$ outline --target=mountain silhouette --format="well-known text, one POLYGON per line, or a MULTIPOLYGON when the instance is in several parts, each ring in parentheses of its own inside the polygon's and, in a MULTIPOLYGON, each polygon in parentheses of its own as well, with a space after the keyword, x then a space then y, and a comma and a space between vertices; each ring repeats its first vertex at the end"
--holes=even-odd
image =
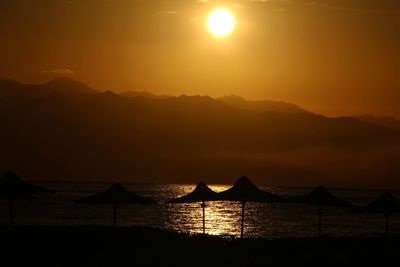
POLYGON ((169 98, 174 96, 166 95, 155 95, 148 92, 142 91, 124 91, 118 94, 128 97, 140 97, 155 98, 160 99, 165 98, 169 98))
POLYGON ((3 90, 13 88, 19 86, 20 84, 19 82, 9 79, 4 78, 0 78, 0 90, 3 90))
POLYGON ((61 94, 67 96, 88 95, 92 94, 99 93, 99 92, 95 90, 80 82, 74 80, 70 78, 64 77, 66 78, 60 78, 50 81, 45 84, 21 84, 12 80, 8 80, 0 79, 0 110, 11 106, 20 105, 26 103, 46 97, 50 95, 54 95, 61 94))
POLYGON ((247 100, 239 96, 233 95, 225 96, 217 99, 222 101, 228 105, 232 107, 246 110, 261 111, 259 112, 273 111, 287 113, 299 113, 308 112, 307 110, 303 109, 296 105, 288 103, 266 100, 261 100, 257 101, 247 100))
POLYGON ((46 180, 124 181, 131 182, 195 182, 201 179, 218 183, 230 182, 232 178, 245 174, 252 177, 257 184, 283 185, 308 185, 325 184, 329 186, 397 186, 400 162, 400 131, 348 117, 332 118, 306 112, 279 112, 237 108, 222 101, 208 96, 184 96, 166 98, 128 97, 108 91, 99 93, 79 83, 61 80, 45 85, 19 85, 18 94, 0 94, 0 107, 0 123, 2 127, 0 134, 0 171, 12 169, 29 179, 46 180), (19 101, 10 101, 13 97, 19 101))
MULTIPOLYGON (((296 105, 288 103, 275 101, 265 100, 256 100, 258 101, 251 100, 247 100, 242 97, 233 95, 221 97, 215 99, 221 101, 227 105, 234 108, 246 110, 264 112, 268 111, 272 111, 284 113, 298 113, 309 112, 296 105)), ((172 98, 175 96, 167 95, 156 95, 143 91, 125 91, 125 92, 118 93, 123 96, 132 97, 141 97, 159 99, 172 98)), ((186 97, 184 95, 180 97, 186 97)))
POLYGON ((94 94, 99 92, 91 88, 85 84, 81 82, 73 80, 72 78, 66 77, 62 77, 50 81, 44 85, 44 86, 48 88, 52 91, 50 92, 55 92, 69 95, 80 94, 94 94))
POLYGON ((378 117, 377 117, 370 115, 366 115, 368 114, 364 115, 355 116, 355 118, 359 119, 359 120, 367 122, 376 124, 384 127, 391 128, 395 129, 400 130, 400 120, 390 116, 378 117))

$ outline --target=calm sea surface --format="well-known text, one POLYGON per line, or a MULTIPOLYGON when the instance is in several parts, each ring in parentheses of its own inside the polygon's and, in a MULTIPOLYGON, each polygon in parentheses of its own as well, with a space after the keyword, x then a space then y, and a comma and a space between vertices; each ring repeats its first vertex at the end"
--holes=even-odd
MULTIPOLYGON (((58 192, 56 193, 38 195, 34 200, 19 200, 15 202, 15 224, 20 225, 112 225, 112 210, 110 205, 96 205, 80 204, 73 202, 77 199, 105 190, 110 185, 98 183, 47 183, 41 184, 58 192)), ((189 233, 202 233, 202 211, 199 203, 187 204, 166 204, 167 200, 191 192, 196 185, 124 184, 128 189, 141 195, 150 197, 157 200, 161 205, 151 206, 125 205, 118 208, 117 226, 148 226, 167 229, 189 233)), ((286 237, 300 237, 315 236, 317 232, 317 208, 313 206, 294 204, 267 204, 247 203, 245 213, 245 236, 264 237, 270 239, 286 237)), ((377 214, 358 214, 337 208, 325 207, 323 217, 323 233, 330 236, 363 236, 381 234, 384 230, 384 222, 383 215, 377 214)), ((206 209, 206 232, 213 235, 232 236, 240 235, 241 204, 233 202, 208 202, 206 209)), ((331 190, 332 193, 356 205, 364 205, 379 196, 380 191, 351 190, 331 190)), ((286 197, 307 193, 311 189, 264 187, 268 191, 286 197)), ((0 201, 0 224, 9 224, 8 204, 4 201, 0 201)), ((400 215, 392 215, 390 222, 391 233, 400 233, 400 215)), ((214 191, 221 191, 227 189, 231 185, 209 185, 214 191)), ((399 197, 400 192, 393 192, 399 197)))

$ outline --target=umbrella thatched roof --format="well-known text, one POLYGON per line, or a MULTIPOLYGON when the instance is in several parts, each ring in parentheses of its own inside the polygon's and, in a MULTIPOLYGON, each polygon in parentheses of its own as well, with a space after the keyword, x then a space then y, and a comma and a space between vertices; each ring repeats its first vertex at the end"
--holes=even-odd
POLYGON ((12 171, 7 171, 0 179, 0 198, 5 199, 19 199, 30 198, 31 195, 37 193, 51 192, 51 190, 35 185, 26 182, 22 180, 12 171))
POLYGON ((278 202, 282 201, 282 198, 260 189, 249 180, 250 179, 242 175, 236 182, 232 187, 225 191, 218 193, 218 199, 221 200, 231 201, 252 202, 278 202))
POLYGON ((151 204, 156 204, 156 201, 149 198, 139 196, 127 190, 120 184, 114 184, 105 191, 91 196, 80 199, 77 201, 81 203, 100 204, 114 204, 112 205, 121 204, 144 204, 142 205, 151 204))
POLYGON ((376 200, 365 206, 358 209, 358 211, 368 213, 389 213, 400 212, 400 201, 390 193, 389 192, 385 192, 380 196, 376 199, 376 200))
POLYGON ((325 187, 321 186, 319 186, 306 195, 294 197, 286 201, 289 201, 287 202, 298 203, 316 205, 331 206, 344 207, 348 207, 352 205, 346 201, 339 198, 331 194, 325 187))
POLYGON ((190 193, 181 197, 177 198, 171 200, 170 203, 190 203, 195 202, 210 201, 217 200, 218 194, 208 187, 205 183, 201 182, 196 186, 196 187, 193 192, 190 193))

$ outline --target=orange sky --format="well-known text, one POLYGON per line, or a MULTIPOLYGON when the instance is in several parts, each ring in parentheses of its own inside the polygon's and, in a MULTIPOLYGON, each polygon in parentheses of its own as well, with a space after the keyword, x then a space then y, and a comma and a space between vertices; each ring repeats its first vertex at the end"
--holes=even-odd
POLYGON ((205 94, 213 96, 236 94, 253 99, 282 100, 298 104, 313 111, 331 115, 367 113, 400 116, 400 0, 325 0, 213 1, 165 0, 151 1, 69 0, 1 0, 0 5, 0 76, 11 78, 25 82, 42 82, 61 75, 70 75, 75 79, 81 80, 98 89, 127 90, 145 90, 157 94, 205 94), (205 27, 205 20, 209 12, 220 5, 231 10, 237 21, 236 29, 232 35, 222 40, 214 39, 205 27))

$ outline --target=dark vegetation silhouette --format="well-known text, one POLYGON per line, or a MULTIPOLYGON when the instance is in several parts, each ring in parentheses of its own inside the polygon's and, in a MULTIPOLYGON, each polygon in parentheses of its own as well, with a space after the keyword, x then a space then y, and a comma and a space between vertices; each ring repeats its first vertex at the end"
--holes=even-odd
POLYGON ((2 150, 0 157, 0 170, 14 169, 30 179, 39 180, 62 180, 109 181, 109 177, 118 177, 125 182, 194 182, 205 176, 219 183, 229 183, 231 177, 244 173, 254 178, 258 184, 308 186, 322 184, 330 186, 374 186, 385 187, 398 185, 400 135, 399 131, 351 118, 330 118, 308 112, 282 112, 293 105, 283 103, 274 108, 263 102, 256 102, 255 107, 245 108, 206 96, 152 97, 128 97, 109 92, 98 92, 81 83, 66 78, 62 78, 43 85, 28 85, 4 81, 0 91, 0 146, 2 150))

